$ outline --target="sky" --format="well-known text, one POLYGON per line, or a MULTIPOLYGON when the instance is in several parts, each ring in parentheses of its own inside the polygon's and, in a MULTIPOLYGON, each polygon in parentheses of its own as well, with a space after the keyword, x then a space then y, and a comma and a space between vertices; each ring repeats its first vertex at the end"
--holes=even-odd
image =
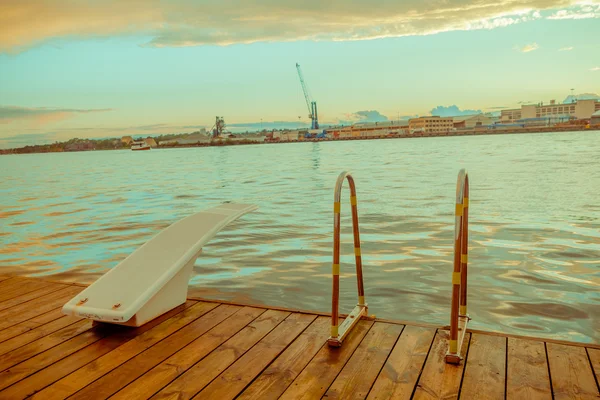
POLYGON ((307 0, 303 1, 263 0, 84 1, 2 0, 0 7, 0 149, 67 140, 74 137, 93 138, 191 132, 203 127, 211 129, 216 115, 223 116, 231 131, 309 124, 308 113, 294 64, 300 63, 306 81, 319 108, 319 121, 324 124, 393 120, 433 114, 456 115, 518 107, 523 103, 565 99, 569 94, 600 93, 600 0, 426 0, 380 1, 307 0))

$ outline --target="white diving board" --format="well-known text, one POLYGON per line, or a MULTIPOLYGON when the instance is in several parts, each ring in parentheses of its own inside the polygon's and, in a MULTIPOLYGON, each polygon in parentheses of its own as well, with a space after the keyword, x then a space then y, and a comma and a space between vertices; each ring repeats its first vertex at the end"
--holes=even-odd
POLYGON ((241 216, 256 209, 254 205, 226 203, 182 219, 166 228, 139 248, 120 263, 64 305, 62 310, 64 314, 79 316, 97 321, 137 327, 184 303, 187 298, 187 289, 193 266, 203 246, 224 227, 241 216))

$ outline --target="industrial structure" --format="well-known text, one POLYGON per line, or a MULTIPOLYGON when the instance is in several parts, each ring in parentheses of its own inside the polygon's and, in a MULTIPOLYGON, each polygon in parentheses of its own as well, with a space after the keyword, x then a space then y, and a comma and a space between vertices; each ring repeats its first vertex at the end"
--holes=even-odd
POLYGON ((221 137, 224 131, 226 124, 225 126, 224 118, 222 117, 216 116, 215 123, 212 129, 211 128, 212 133, 212 137, 215 138, 221 137))
POLYGON ((308 110, 309 114, 308 116, 311 120, 311 130, 319 129, 318 116, 317 106, 317 102, 313 100, 308 89, 308 87, 304 79, 301 69, 300 64, 296 62, 296 67, 302 88, 308 110))

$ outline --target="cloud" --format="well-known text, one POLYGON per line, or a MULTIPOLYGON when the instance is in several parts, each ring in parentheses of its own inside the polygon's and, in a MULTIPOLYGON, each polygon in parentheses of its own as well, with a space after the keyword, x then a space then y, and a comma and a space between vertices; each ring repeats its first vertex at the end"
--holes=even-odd
POLYGON ((376 110, 364 110, 345 114, 343 119, 338 119, 333 123, 336 125, 351 125, 357 123, 378 122, 382 122, 389 121, 389 118, 376 110))
POLYGON ((600 18, 600 3, 596 4, 592 3, 588 4, 579 4, 569 9, 565 9, 559 10, 546 18, 553 20, 568 19, 581 19, 600 18))
POLYGON ((483 112, 480 110, 460 110, 458 106, 454 105, 449 106, 438 106, 434 108, 430 111, 431 115, 439 116, 443 117, 450 116, 456 116, 467 115, 480 114, 483 112))
POLYGON ((10 123, 16 120, 28 120, 37 124, 41 125, 65 119, 73 116, 77 114, 82 114, 112 111, 112 109, 79 109, 57 108, 42 107, 32 108, 16 106, 0 106, 0 123, 10 123))
POLYGON ((500 110, 509 108, 510 107, 502 106, 495 106, 491 107, 487 107, 487 109, 492 110, 500 110))
POLYGON ((559 49, 558 51, 562 52, 563 51, 571 51, 575 48, 571 46, 572 47, 564 47, 559 49))
POLYGON ((535 43, 528 44, 522 47, 516 47, 515 49, 523 53, 526 53, 534 51, 540 48, 538 44, 534 42, 535 43))
POLYGON ((244 0, 206 0, 202 1, 180 0, 165 1, 157 0, 121 0, 52 2, 45 0, 2 0, 0 7, 0 51, 13 52, 57 38, 81 38, 124 35, 136 35, 150 38, 146 45, 154 47, 179 47, 205 45, 227 45, 242 43, 306 40, 346 41, 433 34, 447 31, 493 29, 545 18, 596 18, 600 13, 597 3, 585 4, 578 0, 413 0, 379 2, 376 6, 367 0, 349 2, 345 0, 307 0, 299 3, 277 0, 261 0, 252 2, 244 0))
POLYGON ((358 122, 381 122, 388 121, 388 117, 387 117, 383 115, 379 112, 375 110, 366 110, 364 111, 358 111, 354 113, 354 116, 358 118, 358 122))
POLYGON ((600 71, 600 67, 596 66, 598 67, 594 67, 589 70, 591 71, 595 71, 593 72, 597 71, 600 71))

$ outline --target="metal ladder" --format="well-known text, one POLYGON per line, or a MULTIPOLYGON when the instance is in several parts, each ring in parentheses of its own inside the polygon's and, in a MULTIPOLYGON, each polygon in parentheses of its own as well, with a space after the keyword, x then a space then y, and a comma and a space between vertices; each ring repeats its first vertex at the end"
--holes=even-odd
POLYGON ((447 363, 458 364, 462 360, 461 349, 468 322, 470 318, 467 313, 467 280, 468 258, 468 220, 469 198, 469 180, 468 175, 465 169, 461 169, 458 174, 456 192, 454 247, 454 267, 452 275, 452 295, 450 321, 450 336, 448 350, 445 359, 447 363))
POLYGON ((362 268, 362 262, 358 218, 356 190, 354 180, 352 176, 349 172, 342 172, 339 176, 336 182, 334 197, 334 236, 333 251, 332 278, 333 286, 332 305, 331 335, 327 341, 330 347, 340 347, 344 339, 350 331, 362 317, 368 315, 368 307, 365 301, 362 268), (341 200, 341 192, 343 184, 347 178, 350 190, 350 200, 352 212, 352 221, 354 241, 354 250, 356 266, 358 293, 358 304, 338 327, 339 315, 339 285, 340 263, 340 222, 341 200))
MULTIPOLYGON (((363 279, 357 204, 356 190, 353 176, 348 172, 342 172, 336 182, 334 197, 334 238, 332 271, 333 279, 331 334, 328 340, 329 346, 340 347, 344 339, 363 316, 368 316, 368 307, 365 301, 363 279), (347 178, 350 190, 350 201, 352 209, 352 219, 358 292, 358 304, 339 326, 339 285, 340 263, 340 227, 341 191, 343 184, 347 178)), ((461 169, 458 175, 456 193, 454 247, 454 267, 452 275, 452 296, 450 322, 450 337, 448 349, 445 359, 447 363, 458 364, 462 359, 461 350, 469 319, 471 319, 467 313, 467 280, 468 258, 468 220, 469 198, 469 179, 466 170, 461 169)))

